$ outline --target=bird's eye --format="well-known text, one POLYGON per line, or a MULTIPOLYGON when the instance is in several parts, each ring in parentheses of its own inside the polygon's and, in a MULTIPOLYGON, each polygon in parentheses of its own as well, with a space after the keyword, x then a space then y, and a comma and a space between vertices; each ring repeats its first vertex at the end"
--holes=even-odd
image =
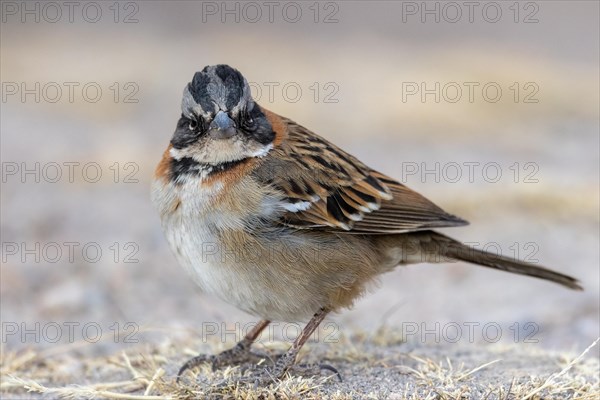
POLYGON ((195 120, 191 120, 189 124, 189 129, 193 131, 195 131, 198 127, 198 122, 195 120))

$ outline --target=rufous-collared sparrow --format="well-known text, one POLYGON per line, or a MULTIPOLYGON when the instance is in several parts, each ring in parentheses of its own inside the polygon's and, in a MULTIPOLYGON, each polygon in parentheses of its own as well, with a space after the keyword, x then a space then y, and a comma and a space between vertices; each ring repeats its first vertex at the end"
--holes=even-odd
POLYGON ((260 106, 252 99, 249 85, 240 72, 226 65, 206 66, 184 89, 180 116, 174 134, 156 170, 152 194, 169 244, 177 259, 202 289, 262 319, 235 347, 216 356, 198 356, 187 362, 178 374, 205 361, 217 366, 251 359, 250 346, 270 321, 309 321, 290 349, 265 371, 267 377, 280 378, 295 362, 299 350, 326 315, 349 306, 364 293, 367 285, 382 274, 404 264, 460 260, 496 269, 549 280, 573 289, 582 289, 574 278, 545 268, 469 247, 430 229, 466 225, 467 221, 447 213, 424 197, 391 178, 370 168, 351 155, 309 130, 260 106))

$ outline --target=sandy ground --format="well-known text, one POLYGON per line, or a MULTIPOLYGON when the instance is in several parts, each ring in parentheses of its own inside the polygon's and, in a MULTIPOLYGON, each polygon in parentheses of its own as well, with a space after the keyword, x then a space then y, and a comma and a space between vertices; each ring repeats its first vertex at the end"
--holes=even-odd
MULTIPOLYGON (((239 383, 240 376, 249 377, 253 373, 250 365, 213 371, 206 365, 185 374, 179 384, 175 382, 176 372, 185 360, 181 355, 181 343, 164 342, 159 346, 133 348, 110 357, 75 359, 72 354, 64 353, 49 357, 31 352, 19 355, 9 354, 3 358, 4 380, 2 384, 3 399, 71 397, 75 398, 147 399, 170 398, 296 398, 321 399, 534 399, 559 398, 596 399, 600 394, 597 360, 586 356, 587 348, 580 354, 542 351, 531 345, 431 345, 406 342, 393 331, 383 329, 373 333, 339 337, 335 343, 312 343, 302 354, 300 363, 325 363, 339 369, 342 381, 325 370, 320 376, 305 377, 293 373, 284 380, 265 387, 256 387, 251 383, 239 383)), ((256 345, 264 355, 284 351, 286 344, 281 341, 256 345)), ((212 341, 198 345, 193 342, 184 344, 214 352, 223 347, 221 343, 212 341)))
MULTIPOLYGON (((236 23, 203 14, 202 3, 138 2, 137 23, 115 23, 108 7, 97 24, 83 20, 35 23, 10 16, 1 24, 1 154, 2 158, 0 308, 2 327, 1 397, 26 398, 18 379, 33 380, 47 388, 137 379, 133 370, 123 366, 123 350, 143 377, 132 393, 143 393, 159 367, 166 371, 151 394, 181 394, 172 385, 173 372, 185 358, 202 349, 199 337, 218 341, 205 351, 228 347, 237 336, 227 331, 255 319, 197 290, 170 254, 148 197, 153 170, 175 127, 181 91, 194 72, 207 64, 228 63, 240 69, 260 90, 262 105, 291 118, 330 139, 375 168, 401 180, 447 210, 472 222, 468 227, 444 231, 458 239, 567 272, 581 280, 586 291, 575 293, 547 283, 457 263, 413 266, 386 274, 373 291, 350 310, 330 318, 337 332, 348 339, 388 326, 407 343, 345 340, 346 346, 314 346, 316 355, 330 356, 346 377, 344 383, 313 383, 324 393, 352 396, 351 391, 403 398, 427 397, 427 393, 449 393, 446 398, 459 398, 463 382, 473 399, 493 389, 490 398, 529 393, 562 369, 600 336, 600 307, 598 2, 539 2, 538 23, 515 23, 506 2, 502 21, 421 22, 413 17, 402 23, 402 2, 340 2, 336 23, 316 23, 308 16, 293 24, 284 20, 236 23), (402 99, 407 84, 435 85, 456 82, 497 83, 503 90, 502 100, 492 103, 479 96, 454 102, 416 95, 402 99), (94 103, 78 89, 92 82, 100 86, 103 96, 94 103), (280 91, 286 84, 302 88, 302 95, 296 100, 280 91), (40 95, 7 94, 10 88, 37 88, 40 95), (51 90, 54 82, 63 88, 63 96, 53 103, 51 90), (386 359, 420 372, 383 367, 386 359), (65 82, 79 84, 71 102, 65 82), (464 374, 499 358, 503 359, 458 380, 464 374), (351 345, 359 349, 364 358, 348 356, 351 345), (267 95, 271 81, 277 85, 272 98, 267 95), (450 334, 457 325, 461 330, 457 341, 450 334), (532 104, 524 101, 538 87, 532 104), (365 384, 378 377, 378 387, 365 384), (57 164, 62 176, 53 180, 57 164), (520 91, 515 102, 514 82, 520 91)), ((598 346, 558 379, 558 392, 536 392, 536 396, 567 398, 597 394, 598 346)), ((275 336, 291 335, 280 326, 275 336)), ((126 391, 119 385, 102 390, 126 391)))

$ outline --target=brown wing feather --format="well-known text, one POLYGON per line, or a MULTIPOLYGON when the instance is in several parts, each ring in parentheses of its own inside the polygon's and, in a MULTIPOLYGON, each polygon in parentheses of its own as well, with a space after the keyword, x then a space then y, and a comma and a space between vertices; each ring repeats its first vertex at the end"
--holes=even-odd
POLYGON ((287 207, 290 211, 283 216, 282 224, 298 228, 319 228, 359 234, 379 234, 398 233, 433 228, 466 225, 466 221, 447 213, 424 197, 385 175, 371 169, 360 161, 324 139, 292 121, 266 111, 267 116, 276 130, 278 143, 261 166, 254 171, 255 178, 270 185, 284 194, 287 207))
POLYGON ((381 208, 366 216, 363 220, 356 223, 353 228, 353 232, 360 233, 392 233, 434 228, 460 226, 468 224, 465 220, 447 213, 439 207, 418 193, 378 172, 374 171, 372 173, 390 188, 393 197, 391 201, 382 202, 381 208))

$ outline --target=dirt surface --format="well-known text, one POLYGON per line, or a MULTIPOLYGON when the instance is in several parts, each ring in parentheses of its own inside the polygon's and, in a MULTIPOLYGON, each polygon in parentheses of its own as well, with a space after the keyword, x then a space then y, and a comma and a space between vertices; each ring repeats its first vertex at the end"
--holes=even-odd
MULTIPOLYGON (((207 352, 216 352, 225 345, 214 341, 206 343, 173 343, 166 341, 156 346, 140 346, 108 357, 78 359, 75 351, 66 351, 49 357, 31 352, 4 355, 2 360, 4 379, 1 386, 2 398, 10 399, 55 397, 128 399, 187 398, 297 398, 320 399, 498 399, 597 399, 600 394, 599 364, 596 358, 589 355, 590 348, 582 350, 582 354, 541 351, 539 347, 525 344, 517 345, 425 345, 406 342, 392 332, 384 329, 370 335, 339 336, 334 343, 314 343, 303 350, 300 363, 325 363, 334 367, 341 373, 342 381, 326 370, 319 377, 291 375, 266 387, 256 387, 251 383, 239 383, 241 369, 247 378, 253 371, 250 365, 213 371, 208 364, 185 374, 178 385, 175 381, 176 372, 186 359, 195 354, 189 347, 195 347, 207 352), (182 357, 181 348, 188 347, 188 356, 182 357)), ((257 344, 260 353, 273 355, 283 351, 287 345, 283 341, 257 344)))

